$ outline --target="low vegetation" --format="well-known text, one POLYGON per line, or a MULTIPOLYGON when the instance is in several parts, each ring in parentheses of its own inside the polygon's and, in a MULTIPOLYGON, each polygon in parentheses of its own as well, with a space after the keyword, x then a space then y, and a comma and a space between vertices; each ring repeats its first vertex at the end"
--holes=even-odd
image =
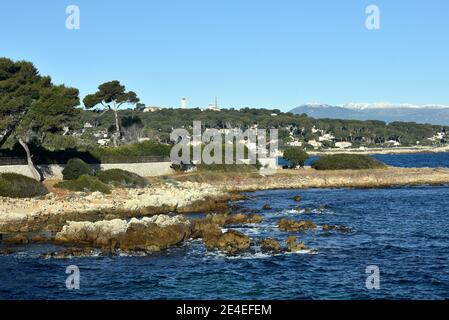
POLYGON ((108 194, 111 192, 111 187, 107 184, 101 181, 96 177, 88 175, 83 175, 75 180, 68 180, 62 181, 56 184, 55 187, 68 190, 80 192, 94 192, 96 191, 108 194))
POLYGON ((19 174, 11 173, 0 174, 0 196, 4 197, 21 198, 30 198, 44 195, 48 193, 47 189, 39 182, 33 179, 19 174))
POLYGON ((126 163, 135 160, 140 163, 143 157, 169 157, 171 148, 171 146, 154 142, 147 141, 142 143, 127 144, 116 147, 98 148, 89 152, 102 163, 119 163, 124 162, 126 163))
POLYGON ((353 154, 336 154, 334 155, 328 155, 321 157, 313 163, 312 167, 317 170, 338 170, 351 169, 355 170, 360 169, 377 169, 387 167, 382 162, 367 155, 353 154))
POLYGON ((109 169, 111 170, 100 171, 96 173, 96 177, 103 183, 111 185, 115 187, 132 188, 142 188, 148 186, 149 184, 148 180, 134 173, 127 171, 119 169, 109 169))
POLYGON ((81 176, 84 175, 88 175, 92 173, 92 168, 86 163, 82 160, 78 158, 73 158, 68 161, 65 168, 64 168, 62 172, 64 181, 65 180, 73 180, 77 179, 81 176))

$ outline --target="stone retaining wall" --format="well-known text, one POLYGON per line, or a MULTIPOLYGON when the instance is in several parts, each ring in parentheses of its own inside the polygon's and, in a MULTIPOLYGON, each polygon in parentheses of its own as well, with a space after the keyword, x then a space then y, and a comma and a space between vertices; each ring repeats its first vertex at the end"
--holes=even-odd
MULTIPOLYGON (((172 163, 170 162, 152 162, 150 163, 125 163, 93 165, 91 166, 97 170, 120 169, 129 171, 145 177, 167 175, 175 172, 170 167, 172 163)), ((59 164, 54 165, 41 165, 37 166, 44 175, 46 179, 62 179, 62 171, 66 165, 59 164)), ((27 165, 12 165, 8 166, 0 166, 0 173, 4 173, 8 172, 21 174, 27 176, 32 177, 31 173, 27 165)))

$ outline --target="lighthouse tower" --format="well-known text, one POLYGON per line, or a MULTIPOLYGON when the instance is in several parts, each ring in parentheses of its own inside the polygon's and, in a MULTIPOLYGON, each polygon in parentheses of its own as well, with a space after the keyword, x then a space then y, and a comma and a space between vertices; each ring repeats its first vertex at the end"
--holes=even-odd
POLYGON ((183 110, 187 109, 187 101, 186 97, 182 97, 181 104, 182 109, 185 109, 183 110))

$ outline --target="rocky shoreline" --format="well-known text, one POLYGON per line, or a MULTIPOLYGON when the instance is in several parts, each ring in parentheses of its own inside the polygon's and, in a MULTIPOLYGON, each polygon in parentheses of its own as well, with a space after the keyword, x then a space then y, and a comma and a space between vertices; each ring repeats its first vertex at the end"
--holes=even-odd
POLYGON ((221 187, 224 191, 233 192, 250 192, 260 190, 291 189, 320 188, 382 188, 400 186, 427 185, 440 185, 449 184, 449 169, 443 168, 402 168, 389 167, 382 169, 356 170, 319 171, 312 169, 284 170, 280 173, 262 178, 247 177, 239 179, 235 179, 232 184, 224 185, 218 181, 207 181, 214 186, 221 187))
POLYGON ((163 184, 141 189, 116 189, 109 195, 96 192, 90 194, 75 192, 63 196, 52 193, 40 198, 26 199, 0 198, 0 233, 16 232, 57 231, 68 221, 93 221, 119 219, 129 219, 133 217, 150 216, 158 214, 175 213, 206 212, 210 210, 222 211, 227 209, 226 202, 240 197, 239 195, 223 191, 208 184, 188 182, 176 185, 168 184, 163 184))
MULTIPOLYGON (((30 199, 20 199, 0 198, 0 241, 7 245, 46 242, 58 244, 68 248, 66 253, 50 253, 47 257, 61 257, 73 255, 88 255, 97 250, 110 253, 118 250, 124 252, 151 252, 163 250, 181 243, 188 239, 201 239, 208 250, 217 250, 232 254, 237 254, 248 250, 253 243, 249 237, 231 228, 234 226, 260 223, 264 217, 253 213, 240 212, 229 207, 227 202, 244 198, 239 192, 271 189, 306 188, 335 188, 344 187, 365 188, 384 187, 401 185, 442 184, 449 184, 449 169, 408 169, 388 168, 376 170, 356 170, 320 172, 313 170, 285 170, 275 175, 263 177, 241 177, 230 182, 226 180, 210 179, 206 182, 195 182, 185 181, 186 176, 176 176, 164 182, 156 182, 150 187, 139 189, 116 189, 109 195, 98 193, 85 194, 81 193, 50 194, 40 198, 30 199), (200 218, 188 218, 185 214, 198 212, 208 216, 200 218)), ((285 241, 284 247, 277 239, 260 239, 258 245, 263 252, 275 253, 308 250, 305 244, 297 241, 296 234, 318 228, 323 231, 351 232, 350 228, 328 225, 318 226, 311 221, 278 220, 278 231, 294 233, 285 241)), ((259 210, 266 211, 271 209, 268 202, 259 210)), ((295 196, 291 201, 300 202, 301 196, 295 196)))

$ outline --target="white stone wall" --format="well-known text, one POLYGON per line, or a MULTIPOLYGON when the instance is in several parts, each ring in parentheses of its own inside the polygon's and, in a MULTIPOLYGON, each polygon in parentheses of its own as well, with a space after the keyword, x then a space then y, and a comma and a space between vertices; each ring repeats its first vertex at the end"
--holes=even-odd
MULTIPOLYGON (((105 170, 112 169, 120 169, 129 171, 145 177, 168 175, 175 172, 170 167, 172 163, 170 162, 153 162, 151 163, 132 163, 110 164, 92 165, 92 168, 105 170)), ((62 171, 66 165, 57 164, 55 165, 40 165, 38 167, 46 179, 62 179, 62 171)), ((6 172, 16 173, 31 177, 33 177, 27 165, 11 165, 9 166, 0 166, 0 173, 8 173, 6 172)))

